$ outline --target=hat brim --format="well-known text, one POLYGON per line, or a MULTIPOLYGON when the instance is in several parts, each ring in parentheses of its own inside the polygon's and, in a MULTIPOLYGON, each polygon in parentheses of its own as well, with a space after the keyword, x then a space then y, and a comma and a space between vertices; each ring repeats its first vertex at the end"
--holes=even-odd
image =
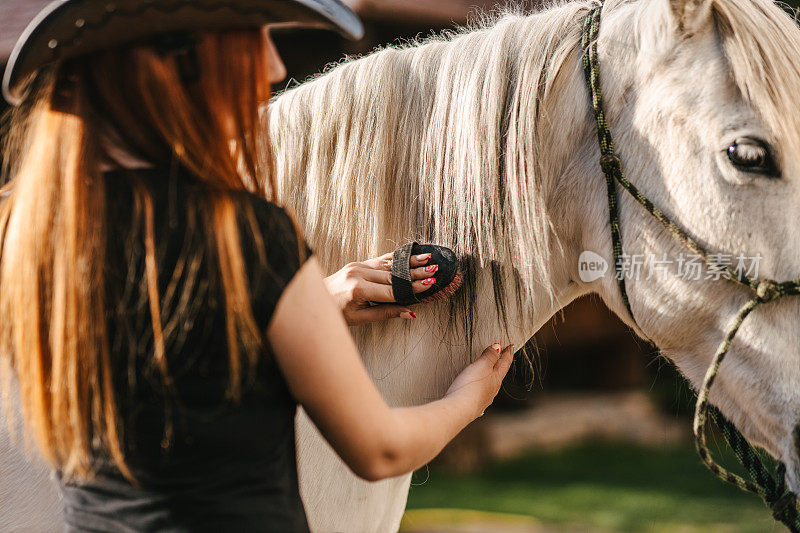
POLYGON ((110 0, 106 2, 94 0, 56 0, 43 9, 29 25, 17 42, 8 61, 2 83, 3 96, 11 105, 18 105, 24 99, 26 83, 41 68, 51 63, 80 56, 97 51, 142 42, 157 35, 182 32, 219 31, 253 28, 274 24, 329 28, 350 39, 360 39, 364 32, 362 23, 352 11, 338 0, 110 0))

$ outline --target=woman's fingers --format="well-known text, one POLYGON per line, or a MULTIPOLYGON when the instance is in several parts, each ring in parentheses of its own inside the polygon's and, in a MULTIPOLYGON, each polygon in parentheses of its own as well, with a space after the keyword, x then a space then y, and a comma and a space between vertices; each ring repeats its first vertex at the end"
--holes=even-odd
MULTIPOLYGON (((438 265, 431 265, 428 267, 422 267, 411 270, 411 276, 413 281, 414 293, 420 293, 426 291, 435 283, 435 276, 438 270, 438 265)), ((364 280, 374 283, 391 286, 391 272, 369 268, 363 268, 360 273, 364 280)))
POLYGON ((436 278, 432 277, 420 281, 416 281, 412 282, 412 285, 415 293, 420 293, 424 292, 428 290, 433 286, 436 281, 436 278))
MULTIPOLYGON (((389 253, 360 263, 354 263, 353 266, 361 266, 368 270, 373 270, 378 272, 388 274, 380 276, 373 275, 369 277, 369 281, 377 283, 392 283, 392 276, 391 278, 393 253, 389 253)), ((422 254, 420 255, 412 255, 409 264, 411 271, 411 280, 421 280, 434 276, 440 265, 427 265, 431 258, 431 254, 422 254)))
POLYGON ((494 343, 484 351, 483 355, 496 371, 503 376, 506 374, 511 365, 515 351, 515 346, 511 344, 502 349, 500 343, 494 343))
POLYGON ((415 268, 423 266, 427 264, 431 257, 430 253, 418 255, 411 257, 410 262, 410 267, 415 268))
POLYGON ((391 285, 363 280, 357 283, 353 290, 354 299, 363 302, 390 303, 394 303, 395 301, 391 285))
POLYGON ((499 358, 494 367, 497 372, 503 377, 506 375, 510 367, 513 362, 515 351, 515 345, 511 344, 504 349, 501 353, 499 358))
POLYGON ((384 304, 357 311, 354 315, 353 325, 357 325, 388 320, 395 318, 400 318, 408 320, 412 320, 416 318, 415 314, 405 307, 389 304, 384 304))
POLYGON ((371 269, 386 271, 391 271, 392 263, 393 253, 388 253, 376 258, 370 259, 361 263, 363 265, 371 269))
POLYGON ((422 267, 415 268, 410 271, 412 280, 424 280, 428 278, 434 277, 438 271, 439 265, 433 264, 422 267))
MULTIPOLYGON (((392 268, 393 252, 362 262, 361 264, 372 269, 388 271, 391 271, 392 268)), ((409 263, 411 269, 426 266, 431 257, 431 253, 411 256, 409 263)))
MULTIPOLYGON (((388 254, 359 263, 348 264, 349 278, 356 280, 352 290, 354 298, 362 302, 391 303, 395 301, 393 296, 391 271, 393 253, 388 254)), ((419 294, 428 290, 437 282, 435 277, 438 270, 438 265, 427 265, 432 254, 420 254, 410 258, 412 286, 414 293, 419 294)))
POLYGON ((497 363, 501 356, 501 346, 499 343, 495 343, 485 349, 482 355, 493 367, 497 363))

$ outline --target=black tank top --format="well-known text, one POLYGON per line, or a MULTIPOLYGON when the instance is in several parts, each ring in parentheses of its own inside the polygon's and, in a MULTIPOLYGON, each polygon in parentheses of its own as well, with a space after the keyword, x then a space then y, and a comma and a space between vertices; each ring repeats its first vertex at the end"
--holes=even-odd
MULTIPOLYGON (((216 252, 203 231, 189 231, 204 219, 198 215, 207 197, 198 182, 186 173, 173 175, 161 170, 112 172, 106 174, 108 223, 107 312, 118 405, 126 457, 138 484, 130 484, 101 452, 96 454, 97 475, 89 481, 61 482, 67 531, 157 532, 246 531, 305 532, 308 527, 298 488, 294 426, 296 404, 268 346, 264 347, 239 403, 226 398, 229 370, 223 294, 218 280, 216 252), (167 359, 174 386, 172 392, 166 393, 153 362, 153 336, 146 292, 143 288, 144 263, 143 224, 136 216, 138 208, 130 182, 135 177, 152 190, 160 290, 167 359)), ((281 293, 302 265, 295 228, 284 210, 253 195, 237 192, 233 198, 240 212, 241 241, 252 291, 252 307, 259 327, 265 332, 281 293), (263 237, 263 247, 257 246, 250 222, 254 220, 263 237), (255 217, 245 216, 249 204, 255 217)), ((312 253, 302 241, 307 256, 312 253)))

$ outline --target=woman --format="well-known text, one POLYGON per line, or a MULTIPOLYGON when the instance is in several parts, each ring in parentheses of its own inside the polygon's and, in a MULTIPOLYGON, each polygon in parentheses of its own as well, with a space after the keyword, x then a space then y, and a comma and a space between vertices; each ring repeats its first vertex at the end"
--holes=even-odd
MULTIPOLYGON (((59 0, 36 19, 18 45, 4 77, 4 94, 16 107, 10 130, 10 178, 0 210, 0 336, 5 365, 18 383, 24 421, 44 457, 57 469, 65 502, 65 521, 73 531, 308 530, 297 484, 293 419, 299 402, 352 472, 370 481, 407 473, 429 462, 442 447, 491 403, 511 362, 514 347, 492 346, 457 378, 443 399, 418 407, 389 409, 368 377, 346 325, 414 314, 401 306, 364 306, 365 301, 391 302, 388 255, 352 267, 326 280, 288 213, 268 201, 275 189, 257 109, 269 99, 269 87, 286 73, 264 26, 270 23, 327 24, 352 37, 361 32, 357 18, 336 0, 129 0, 106 5, 92 0, 59 0), (360 300, 348 297, 355 274, 360 300)), ((412 259, 417 293, 427 289, 433 272, 425 271, 426 256, 412 259)))

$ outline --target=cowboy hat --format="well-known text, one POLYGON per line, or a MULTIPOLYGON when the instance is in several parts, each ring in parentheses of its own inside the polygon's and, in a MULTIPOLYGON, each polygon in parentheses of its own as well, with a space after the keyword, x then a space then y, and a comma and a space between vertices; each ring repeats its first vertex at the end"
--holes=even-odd
POLYGON ((55 0, 46 5, 27 26, 11 52, 2 81, 3 96, 12 105, 18 105, 24 98, 28 83, 42 67, 54 62, 72 58, 96 51, 141 42, 160 35, 198 31, 221 31, 259 27, 269 24, 286 24, 332 28, 347 38, 358 39, 363 35, 363 27, 357 16, 339 0, 55 0))

